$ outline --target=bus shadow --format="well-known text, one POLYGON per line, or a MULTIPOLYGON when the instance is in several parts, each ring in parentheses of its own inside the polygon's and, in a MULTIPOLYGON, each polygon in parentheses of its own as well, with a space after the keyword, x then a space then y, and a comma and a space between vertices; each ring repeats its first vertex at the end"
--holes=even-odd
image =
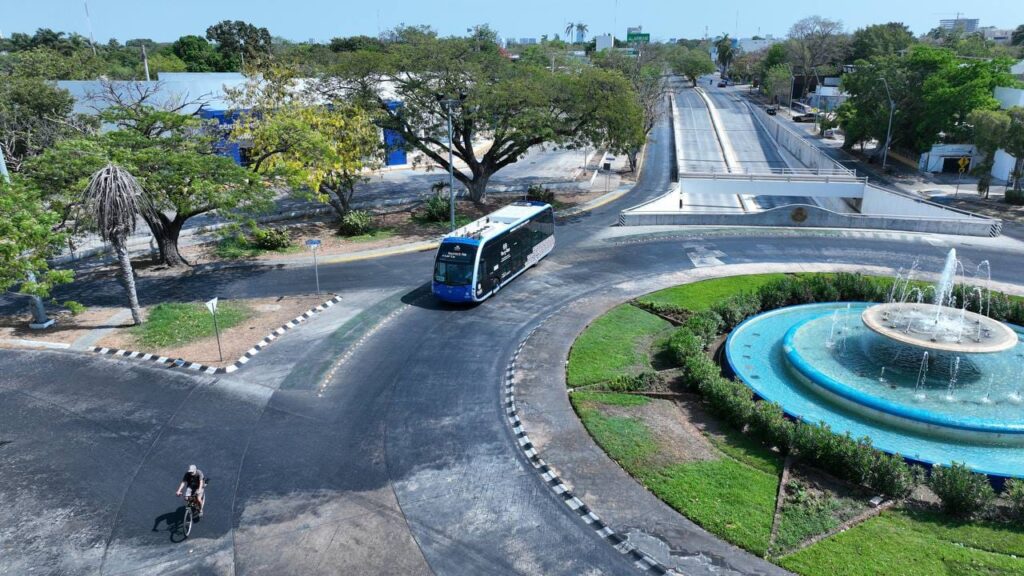
POLYGON ((430 283, 426 283, 405 294, 401 298, 401 302, 407 305, 427 310, 435 310, 442 311, 471 309, 481 304, 477 302, 457 303, 451 303, 443 301, 433 296, 430 283))

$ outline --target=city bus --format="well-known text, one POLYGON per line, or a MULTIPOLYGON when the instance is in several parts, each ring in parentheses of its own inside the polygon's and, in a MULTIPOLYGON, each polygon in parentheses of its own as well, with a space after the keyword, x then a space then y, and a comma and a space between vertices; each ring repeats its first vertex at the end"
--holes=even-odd
POLYGON ((552 251, 555 245, 553 208, 548 204, 534 201, 517 201, 454 231, 443 237, 435 258, 432 292, 439 299, 449 302, 481 302, 552 251))

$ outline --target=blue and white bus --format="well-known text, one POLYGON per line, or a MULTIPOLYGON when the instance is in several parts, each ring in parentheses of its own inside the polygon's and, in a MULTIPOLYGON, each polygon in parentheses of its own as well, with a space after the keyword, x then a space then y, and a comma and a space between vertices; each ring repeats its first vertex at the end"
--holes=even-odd
POLYGON ((432 292, 439 299, 450 302, 480 302, 496 292, 503 286, 549 253, 554 248, 554 214, 551 205, 542 202, 520 201, 511 204, 456 230, 442 238, 435 260, 432 292))

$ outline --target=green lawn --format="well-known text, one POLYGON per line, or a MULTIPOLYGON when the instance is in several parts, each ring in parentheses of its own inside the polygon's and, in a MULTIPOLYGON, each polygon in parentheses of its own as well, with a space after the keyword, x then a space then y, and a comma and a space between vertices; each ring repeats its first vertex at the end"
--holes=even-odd
POLYGON ((625 407, 639 405, 650 401, 644 396, 579 391, 570 396, 585 427, 606 453, 662 500, 711 532, 758 554, 763 554, 768 546, 781 467, 778 457, 760 447, 743 440, 741 435, 726 435, 715 442, 718 447, 728 445, 728 454, 738 454, 744 463, 724 454, 720 459, 680 463, 670 466, 656 465, 658 445, 651 430, 638 418, 605 415, 601 410, 601 405, 625 407), (749 466, 746 461, 754 462, 758 467, 749 466), (765 472, 762 467, 770 469, 772 473, 765 472))
MULTIPOLYGON (((131 329, 136 341, 144 347, 176 346, 204 338, 214 336, 213 317, 203 303, 162 303, 151 309, 145 322, 131 329)), ((244 321, 252 315, 252 310, 243 304, 221 300, 218 305, 217 319, 219 328, 223 331, 244 321)))
POLYGON ((777 556, 793 549, 806 540, 813 536, 825 533, 866 510, 867 504, 852 498, 837 496, 832 493, 812 493, 806 490, 801 494, 789 494, 782 507, 777 535, 772 547, 772 553, 777 556))
POLYGON ((569 356, 567 372, 567 384, 573 388, 607 381, 621 374, 637 373, 649 367, 649 346, 643 345, 654 335, 671 327, 671 323, 627 303, 613 309, 586 328, 574 344, 569 356))
POLYGON ((648 303, 669 304, 695 311, 705 310, 718 301, 743 291, 753 292, 762 286, 773 281, 783 278, 785 274, 761 274, 729 277, 714 279, 678 286, 655 292, 639 298, 638 301, 648 303))
POLYGON ((1024 528, 978 523, 961 525, 933 514, 896 511, 886 512, 851 529, 784 558, 779 562, 783 567, 808 576, 851 576, 884 575, 929 576, 939 574, 1024 575, 1024 528))

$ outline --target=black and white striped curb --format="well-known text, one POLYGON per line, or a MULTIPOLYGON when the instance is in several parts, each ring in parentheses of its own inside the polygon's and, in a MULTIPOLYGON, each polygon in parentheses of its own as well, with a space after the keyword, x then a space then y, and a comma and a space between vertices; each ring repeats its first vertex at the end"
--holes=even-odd
POLYGON ((518 445, 534 468, 552 491, 574 512, 604 540, 611 544, 616 550, 633 560, 634 565, 642 571, 660 575, 673 574, 660 563, 631 544, 622 536, 618 534, 602 520, 581 500, 574 495, 557 474, 539 455, 529 438, 518 415, 515 400, 515 364, 526 343, 536 330, 558 311, 547 317, 522 340, 507 367, 505 378, 505 411, 518 445))
POLYGON ((256 355, 285 333, 303 323, 313 316, 333 306, 341 301, 341 296, 336 296, 322 304, 308 310, 276 329, 265 337, 231 365, 224 367, 215 367, 188 361, 178 358, 171 358, 143 352, 109 348, 93 347, 89 349, 95 353, 154 362, 168 368, 181 368, 206 374, 222 374, 233 373, 250 361, 256 355))

